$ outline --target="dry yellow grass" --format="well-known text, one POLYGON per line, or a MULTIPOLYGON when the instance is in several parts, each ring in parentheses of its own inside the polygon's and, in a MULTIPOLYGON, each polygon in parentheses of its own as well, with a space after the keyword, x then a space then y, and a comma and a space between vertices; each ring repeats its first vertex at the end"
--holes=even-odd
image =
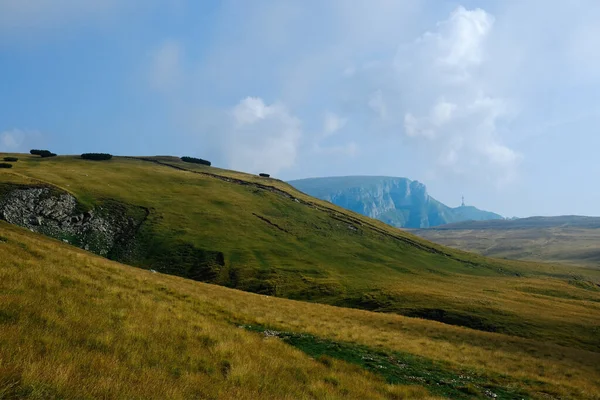
MULTIPOLYGON (((341 398, 387 399, 428 397, 424 388, 388 385, 380 379, 356 367, 337 361, 324 365, 276 339, 265 339, 259 334, 247 332, 232 321, 233 315, 201 295, 210 286, 201 284, 188 285, 185 281, 117 264, 1 223, 0 264, 0 399, 17 398, 92 398, 157 399, 218 398, 244 399, 271 398, 291 399, 312 398, 332 399, 341 398)), ((229 296, 241 293, 219 288, 229 296)), ((264 300, 259 296, 251 296, 258 303, 264 300)))
POLYGON ((320 337, 407 352, 459 366, 505 375, 521 381, 544 381, 555 398, 600 398, 600 354, 498 334, 481 332, 418 319, 300 302, 247 293, 146 271, 112 262, 0 222, 0 288, 0 398, 21 395, 31 398, 208 398, 426 398, 428 393, 423 388, 388 385, 379 378, 342 362, 324 365, 276 339, 267 339, 239 328, 240 324, 259 324, 283 330, 311 333, 320 337))

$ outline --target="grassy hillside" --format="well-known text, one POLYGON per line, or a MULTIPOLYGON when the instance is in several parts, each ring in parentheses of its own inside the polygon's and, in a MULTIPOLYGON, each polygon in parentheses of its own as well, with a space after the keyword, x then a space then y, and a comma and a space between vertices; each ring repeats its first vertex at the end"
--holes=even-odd
MULTIPOLYGON (((124 266, 0 221, 0 399, 106 398, 149 399, 225 398, 338 399, 482 398, 515 399, 599 399, 600 353, 500 334, 477 331, 413 318, 301 302, 248 293, 124 266)), ((544 302, 548 308, 580 303, 597 315, 597 303, 574 299, 553 300, 545 295, 523 293, 522 298, 544 302)))
POLYGON ((432 244, 407 233, 304 195, 280 181, 190 164, 168 157, 143 160, 117 157, 109 161, 87 161, 72 157, 44 159, 20 155, 21 159, 12 169, 0 171, 0 180, 5 186, 50 184, 77 196, 82 210, 93 207, 111 208, 109 201, 117 201, 132 209, 145 208, 149 213, 136 237, 135 250, 127 255, 113 254, 114 258, 133 265, 188 277, 196 277, 197 261, 206 254, 221 253, 224 262, 203 279, 226 286, 287 298, 415 316, 438 321, 595 351, 600 349, 597 328, 600 324, 598 279, 600 272, 583 268, 494 260, 432 244))
POLYGON ((429 240, 445 245, 494 257, 585 265, 597 268, 600 264, 600 218, 594 217, 572 216, 561 216, 557 217, 535 217, 512 220, 486 221, 473 221, 450 224, 426 230, 416 230, 410 231, 429 240))

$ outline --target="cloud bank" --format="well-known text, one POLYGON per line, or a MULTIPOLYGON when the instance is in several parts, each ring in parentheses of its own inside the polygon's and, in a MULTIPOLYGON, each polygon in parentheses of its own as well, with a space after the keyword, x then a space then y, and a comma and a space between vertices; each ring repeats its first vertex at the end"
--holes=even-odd
MULTIPOLYGON (((600 120, 600 30, 600 3, 592 0, 565 2, 502 0, 458 2, 447 0, 373 0, 369 1, 225 0, 217 2, 146 0, 0 0, 0 69, 9 78, 0 96, 4 132, 12 127, 33 126, 44 132, 56 132, 56 151, 99 145, 93 139, 105 133, 126 152, 185 154, 210 159, 215 165, 256 172, 265 169, 283 179, 348 174, 405 176, 425 181, 440 199, 460 199, 461 191, 476 203, 505 214, 512 214, 504 205, 528 191, 532 197, 542 192, 556 204, 563 195, 548 180, 556 178, 586 187, 584 170, 597 175, 595 150, 600 144, 594 129, 600 120), (67 111, 71 118, 59 117, 67 111)), ((4 134, 4 147, 19 147, 18 133, 4 134)), ((586 196, 586 210, 594 210, 600 197, 586 196)), ((564 195, 564 211, 573 203, 564 195)))
MULTIPOLYGON (((265 105, 260 92, 245 80, 237 91, 250 90, 228 115, 230 120, 211 124, 212 134, 232 139, 231 144, 219 139, 223 147, 221 151, 228 163, 227 167, 254 171, 268 168, 274 172, 294 169, 297 159, 312 157, 356 157, 358 150, 374 140, 385 141, 394 134, 403 140, 394 144, 396 153, 411 153, 410 158, 427 170, 428 175, 474 179, 483 182, 493 181, 500 185, 511 182, 515 178, 522 155, 503 142, 500 128, 512 117, 513 108, 509 99, 499 95, 488 85, 483 73, 488 66, 489 39, 494 29, 495 17, 481 9, 454 8, 444 20, 432 23, 432 28, 412 36, 395 28, 387 12, 395 13, 395 17, 410 16, 406 5, 400 7, 394 2, 380 1, 362 14, 345 2, 335 3, 329 10, 330 25, 336 28, 327 38, 342 50, 329 54, 319 53, 319 45, 313 51, 324 59, 309 57, 300 63, 304 72, 293 66, 281 65, 281 80, 262 81, 265 89, 281 88, 282 99, 271 105, 265 105), (367 58, 361 53, 378 40, 387 57, 367 58), (319 108, 307 105, 298 94, 306 90, 323 99, 319 108), (313 75, 315 68, 331 78, 331 84, 319 86, 319 78, 313 75), (374 32, 368 30, 366 21, 386 21, 374 32), (374 43, 360 39, 361 34, 367 35, 374 43), (315 108, 308 116, 303 111, 307 108, 315 108), (317 124, 316 114, 321 116, 321 128, 317 124), (302 83, 306 88, 298 89, 295 82, 302 83), (302 133, 302 124, 311 128, 302 133), (392 40, 397 33, 401 39, 392 40), (356 42, 347 42, 349 36, 356 42)), ((291 28, 267 22, 262 29, 252 22, 254 29, 242 43, 257 51, 253 58, 260 60, 274 48, 297 43, 294 28, 306 10, 301 6, 293 7, 289 5, 272 9, 259 18, 286 20, 291 28), (267 42, 262 50, 247 42, 270 36, 271 30, 277 30, 279 41, 267 42)), ((192 82, 198 75, 183 77, 181 55, 184 50, 179 42, 168 41, 159 45, 154 53, 150 81, 157 90, 175 87, 178 82, 192 82)), ((208 61, 218 66, 239 49, 235 46, 208 56, 208 61)), ((226 74, 231 66, 223 66, 224 79, 241 82, 226 74)), ((309 51, 297 45, 300 56, 309 51)), ((257 69, 254 79, 261 80, 261 70, 257 69)), ((208 133, 198 132, 205 142, 208 133)), ((256 13, 259 6, 248 12, 256 13)), ((243 48, 240 56, 250 49, 243 48)))
POLYGON ((480 2, 478 7, 457 6, 454 2, 396 1, 377 0, 361 6, 354 2, 281 2, 274 8, 271 2, 258 0, 252 3, 225 2, 219 11, 220 23, 214 28, 215 42, 199 56, 194 54, 194 43, 183 38, 175 45, 170 42, 157 44, 153 88, 180 86, 175 97, 186 101, 175 105, 177 118, 183 115, 201 116, 206 121, 190 125, 187 137, 197 138, 199 152, 210 146, 226 167, 252 171, 267 169, 285 179, 317 175, 366 174, 409 176, 461 192, 469 187, 502 193, 526 180, 524 166, 542 157, 522 144, 528 140, 542 140, 548 128, 598 113, 589 107, 599 102, 590 93, 576 101, 557 101, 565 94, 575 95, 577 88, 600 79, 593 66, 600 65, 600 58, 592 55, 591 48, 599 40, 593 20, 600 15, 600 7, 586 1, 576 8, 556 4, 539 12, 542 2, 480 2), (527 16, 535 13, 540 17, 533 22, 527 16))
POLYGON ((302 137, 301 121, 289 112, 284 105, 275 103, 270 105, 265 104, 261 98, 247 97, 239 102, 230 112, 231 124, 224 133, 227 137, 226 152, 228 161, 231 168, 255 173, 260 172, 278 173, 283 169, 293 166, 296 162, 298 145, 302 137))
POLYGON ((521 156, 514 150, 502 143, 498 128, 510 114, 509 100, 496 96, 481 77, 480 71, 485 68, 488 61, 486 55, 488 37, 492 34, 495 18, 481 9, 469 10, 459 6, 447 19, 438 23, 436 30, 426 32, 411 46, 403 46, 395 59, 398 76, 408 76, 421 87, 422 92, 406 100, 409 105, 404 115, 404 133, 409 139, 425 141, 429 150, 434 152, 436 172, 452 173, 463 176, 476 176, 482 180, 491 179, 498 184, 508 183, 515 177, 521 156))

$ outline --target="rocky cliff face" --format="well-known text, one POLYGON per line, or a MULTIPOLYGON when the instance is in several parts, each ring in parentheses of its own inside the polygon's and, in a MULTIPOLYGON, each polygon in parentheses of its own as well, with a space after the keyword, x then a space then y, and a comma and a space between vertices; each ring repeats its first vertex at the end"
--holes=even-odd
POLYGON ((500 215, 479 210, 474 207, 464 207, 450 208, 428 195, 426 186, 422 183, 404 178, 378 177, 335 177, 298 180, 289 182, 298 189, 308 194, 331 202, 340 206, 398 227, 419 228, 427 228, 453 222, 468 220, 482 220, 502 218, 500 215))
MULTIPOLYGON (((321 194, 321 198, 343 207, 373 218, 404 226, 409 225, 429 225, 427 216, 422 207, 426 207, 430 199, 425 186, 417 181, 411 181, 407 179, 398 178, 382 181, 376 184, 350 187, 345 189, 337 189, 329 193, 321 194)), ((307 193, 311 194, 309 189, 307 193)))
POLYGON ((0 184, 0 218, 8 222, 63 241, 108 258, 133 265, 162 272, 202 281, 215 281, 225 263, 223 253, 199 248, 191 244, 156 234, 148 224, 144 224, 149 215, 149 210, 143 207, 126 204, 113 200, 102 200, 94 209, 84 210, 75 197, 69 193, 50 186, 36 186, 5 184, 0 184))
POLYGON ((83 211, 73 195, 50 187, 31 187, 14 185, 3 189, 3 195, 0 201, 0 218, 6 221, 75 245, 103 256, 107 256, 116 252, 122 253, 127 251, 134 241, 135 235, 147 214, 146 210, 140 209, 137 218, 129 214, 127 206, 114 202, 106 202, 102 205, 92 210, 83 211))

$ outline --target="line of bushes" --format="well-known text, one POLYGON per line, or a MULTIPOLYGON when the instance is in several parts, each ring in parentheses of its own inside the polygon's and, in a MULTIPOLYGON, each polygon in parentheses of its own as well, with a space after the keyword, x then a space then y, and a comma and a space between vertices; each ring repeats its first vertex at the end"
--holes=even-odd
POLYGON ((38 155, 44 158, 57 156, 57 154, 53 153, 48 150, 44 150, 32 149, 31 151, 30 149, 30 154, 34 155, 38 155))
POLYGON ((19 159, 16 157, 4 157, 3 160, 9 162, 17 162, 19 159))
POLYGON ((181 157, 181 160, 185 162, 199 164, 209 166, 211 166, 211 162, 203 159, 193 157, 183 156, 185 157, 181 157))
POLYGON ((13 166, 12 164, 8 163, 0 163, 0 168, 12 168, 13 166))
POLYGON ((264 173, 260 173, 259 176, 262 177, 266 178, 270 178, 270 174, 264 173))
POLYGON ((85 153, 81 155, 82 160, 83 159, 90 160, 98 160, 96 161, 104 160, 108 160, 112 159, 113 155, 106 153, 85 153))

